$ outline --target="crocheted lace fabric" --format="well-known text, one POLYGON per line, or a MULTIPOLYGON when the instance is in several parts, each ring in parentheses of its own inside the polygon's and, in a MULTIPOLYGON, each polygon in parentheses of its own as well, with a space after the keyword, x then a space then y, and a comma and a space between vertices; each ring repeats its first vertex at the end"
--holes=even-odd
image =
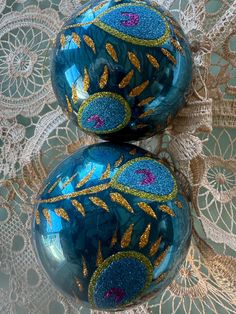
MULTIPOLYGON (((236 103, 235 99, 236 91, 236 0, 159 0, 158 2, 172 11, 189 37, 194 55, 195 71, 191 94, 186 105, 165 134, 139 143, 146 148, 155 152, 186 175, 191 183, 194 227, 192 242, 187 258, 173 283, 159 296, 151 302, 126 312, 129 313, 170 313, 185 314, 190 313, 209 314, 218 313, 223 314, 236 313, 236 103)), ((69 122, 56 102, 50 82, 48 51, 63 22, 77 7, 79 0, 0 0, 0 310, 0 314, 21 313, 37 314, 58 313, 89 313, 73 300, 66 298, 51 285, 37 262, 32 248, 31 239, 32 202, 42 185, 44 179, 52 168, 67 155, 73 152, 81 146, 92 143, 94 139, 84 134, 69 122)))

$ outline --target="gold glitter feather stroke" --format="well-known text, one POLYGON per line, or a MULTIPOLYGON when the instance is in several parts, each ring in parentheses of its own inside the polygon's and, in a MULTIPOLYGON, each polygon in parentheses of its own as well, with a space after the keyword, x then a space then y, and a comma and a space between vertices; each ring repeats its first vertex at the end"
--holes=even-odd
POLYGON ((51 217, 49 212, 48 209, 44 208, 42 211, 45 218, 48 224, 52 227, 51 217))
POLYGON ((88 174, 76 185, 76 188, 79 188, 86 184, 92 176, 95 170, 95 166, 94 168, 92 168, 88 174))
POLYGON ((162 53, 175 65, 177 64, 176 60, 172 54, 166 49, 165 48, 161 48, 162 53))
POLYGON ((72 175, 70 179, 68 179, 64 184, 63 182, 62 188, 64 188, 72 182, 73 180, 77 175, 77 173, 73 174, 75 175, 72 175))
POLYGON ((80 48, 81 46, 81 41, 80 37, 77 33, 73 32, 72 34, 72 38, 76 45, 80 48))
POLYGON ((160 67, 160 65, 156 58, 152 55, 150 54, 146 54, 147 57, 149 61, 152 65, 154 67, 157 69, 161 68, 160 67))
POLYGON ((55 211, 56 215, 64 219, 65 220, 69 221, 70 220, 68 215, 64 209, 62 208, 59 208, 55 209, 55 211))
POLYGON ((68 96, 66 96, 66 100, 68 112, 71 113, 73 112, 73 109, 69 99, 68 96))
POLYGON ((139 85, 132 89, 129 95, 131 97, 135 97, 140 95, 146 88, 149 84, 149 80, 148 80, 146 81, 145 81, 139 85))
POLYGON ((174 204, 180 209, 184 208, 183 207, 182 201, 181 203, 178 199, 177 202, 176 200, 174 204))
POLYGON ((72 100, 75 104, 78 100, 78 98, 76 86, 74 83, 72 86, 72 100))
POLYGON ((145 247, 148 243, 151 229, 151 224, 148 224, 145 230, 141 236, 140 239, 139 244, 139 248, 141 249, 145 247))
POLYGON ((117 242, 117 236, 118 230, 116 229, 112 237, 110 247, 111 249, 117 242))
POLYGON ((118 62, 118 58, 117 53, 114 47, 111 43, 107 43, 106 46, 106 50, 107 52, 115 62, 118 62))
POLYGON ((97 268, 103 261, 103 259, 101 247, 101 242, 99 239, 98 246, 97 256, 96 263, 97 268))
POLYGON ((174 212, 169 206, 165 205, 161 205, 160 204, 159 209, 165 213, 166 213, 171 216, 174 217, 175 217, 175 213, 174 212))
POLYGON ((128 202, 121 194, 116 192, 117 193, 110 193, 110 196, 112 201, 117 203, 121 205, 123 207, 127 209, 130 213, 134 213, 134 211, 130 204, 128 202))
POLYGON ((60 37, 60 43, 63 48, 65 47, 66 39, 65 35, 63 33, 60 37))
POLYGON ((121 242, 121 246, 122 248, 126 248, 130 245, 131 241, 131 239, 133 231, 134 224, 131 224, 125 232, 123 236, 122 237, 121 242))
POLYGON ((92 11, 95 12, 97 11, 105 5, 108 1, 102 1, 102 2, 93 8, 92 11))
POLYGON ((40 215, 38 210, 36 210, 35 215, 35 220, 37 225, 41 224, 40 223, 40 215))
POLYGON ((106 64, 104 67, 104 68, 103 72, 100 78, 99 85, 102 90, 107 84, 109 76, 109 70, 106 64))
POLYGON ((90 201, 95 205, 103 209, 107 212, 109 212, 109 209, 107 205, 104 201, 97 197, 89 197, 90 201))
POLYGON ((171 44, 183 55, 184 55, 184 51, 182 47, 178 42, 179 41, 177 41, 173 39, 171 39, 171 44))
POLYGON ((76 200, 72 200, 72 204, 80 213, 84 218, 86 215, 86 213, 84 207, 80 202, 76 200))
POLYGON ((61 180, 61 178, 58 178, 53 185, 49 188, 48 193, 51 193, 57 186, 60 182, 61 180))
POLYGON ((82 257, 82 262, 83 272, 83 276, 86 278, 88 275, 88 270, 86 261, 83 255, 82 257))
POLYGON ((134 70, 132 70, 127 73, 129 74, 126 74, 124 78, 123 78, 119 84, 119 88, 125 88, 130 82, 134 74, 134 70))
POLYGON ((114 167, 119 167, 122 162, 123 162, 124 157, 122 154, 121 157, 115 162, 114 167))
POLYGON ((78 287, 80 292, 83 292, 83 287, 79 279, 77 277, 75 281, 77 287, 78 287))
POLYGON ((141 72, 141 65, 139 60, 137 56, 132 52, 128 52, 128 57, 130 61, 139 72, 141 72))
POLYGON ((174 30, 175 35, 182 39, 184 39, 184 37, 175 27, 174 30))
POLYGON ((162 253, 158 258, 157 256, 157 258, 154 263, 154 264, 156 267, 160 265, 163 261, 167 254, 170 248, 169 245, 162 253))
POLYGON ((131 155, 135 155, 137 152, 137 150, 135 148, 133 149, 128 153, 131 155))
POLYGON ((104 172, 101 177, 100 180, 104 180, 109 178, 110 176, 110 167, 111 169, 110 164, 109 162, 108 164, 105 171, 104 172))
POLYGON ((83 87, 85 92, 87 92, 90 86, 90 78, 87 70, 85 66, 84 71, 83 87))
POLYGON ((150 256, 154 256, 157 252, 160 246, 161 240, 162 240, 162 236, 160 236, 151 246, 149 253, 150 256))
POLYGON ((154 111, 155 110, 151 109, 147 111, 146 111, 139 116, 140 119, 145 118, 147 116, 151 115, 154 111))
POLYGON ((141 202, 137 203, 137 204, 141 210, 143 210, 145 213, 154 218, 157 219, 157 217, 154 211, 151 206, 144 202, 141 202))
POLYGON ((94 54, 96 53, 96 49, 95 44, 92 38, 87 35, 84 35, 83 38, 87 46, 91 48, 94 54))
POLYGON ((156 98, 154 97, 149 97, 145 99, 144 99, 138 103, 138 106, 141 107, 149 103, 156 98))

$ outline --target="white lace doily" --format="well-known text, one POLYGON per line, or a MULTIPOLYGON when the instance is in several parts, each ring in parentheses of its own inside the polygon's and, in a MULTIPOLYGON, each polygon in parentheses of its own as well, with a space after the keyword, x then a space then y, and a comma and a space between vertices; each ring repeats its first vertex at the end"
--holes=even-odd
MULTIPOLYGON (((152 302, 126 312, 141 314, 149 313, 204 314, 236 314, 236 99, 236 0, 159 0, 158 2, 172 11, 189 37, 194 55, 195 71, 192 91, 187 104, 163 136, 157 136, 140 144, 156 152, 171 162, 169 155, 173 155, 177 166, 189 178, 192 188, 194 229, 192 242, 187 259, 173 283, 158 297, 152 302)), ((80 131, 67 120, 55 100, 50 81, 48 51, 64 20, 73 13, 79 0, 0 0, 0 314, 32 314, 89 313, 73 301, 64 297, 50 284, 42 270, 38 265, 31 244, 31 235, 32 203, 49 171, 63 158, 85 144, 91 144, 94 140, 80 131)))

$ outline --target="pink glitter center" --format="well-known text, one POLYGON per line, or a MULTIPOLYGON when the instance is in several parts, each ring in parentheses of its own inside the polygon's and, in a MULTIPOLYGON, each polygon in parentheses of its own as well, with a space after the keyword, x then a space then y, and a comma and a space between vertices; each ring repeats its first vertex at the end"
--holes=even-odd
POLYGON ((93 115, 86 121, 91 122, 95 121, 93 122, 95 122, 95 126, 93 127, 97 128, 101 128, 104 124, 104 120, 103 120, 97 115, 93 115))
POLYGON ((140 170, 136 170, 135 173, 139 174, 143 174, 144 175, 144 179, 141 181, 141 185, 148 185, 154 183, 156 178, 155 177, 151 171, 146 169, 138 169, 140 170))
POLYGON ((123 16, 125 16, 129 18, 130 19, 121 22, 122 25, 127 27, 131 27, 135 26, 139 24, 139 15, 132 13, 124 12, 120 14, 123 16))
POLYGON ((106 299, 114 296, 115 300, 116 303, 120 303, 122 301, 126 294, 125 293, 124 289, 120 288, 115 288, 115 287, 110 289, 106 292, 105 292, 104 296, 106 299))

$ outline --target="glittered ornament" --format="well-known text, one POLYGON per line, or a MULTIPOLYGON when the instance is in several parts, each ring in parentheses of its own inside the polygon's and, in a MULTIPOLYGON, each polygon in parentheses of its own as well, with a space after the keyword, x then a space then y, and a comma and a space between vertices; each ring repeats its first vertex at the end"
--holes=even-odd
POLYGON ((172 281, 185 257, 190 243, 191 225, 189 206, 181 182, 173 172, 159 160, 146 151, 138 147, 127 144, 122 145, 107 143, 102 143, 82 148, 63 161, 48 177, 43 190, 38 198, 34 215, 33 230, 33 240, 38 257, 47 274, 58 289, 91 308, 109 310, 122 309, 139 304, 155 296, 172 281))
POLYGON ((52 59, 51 75, 53 88, 60 104, 70 117, 80 128, 86 132, 97 135, 106 140, 121 141, 127 141, 149 137, 164 129, 177 113, 184 103, 184 98, 189 88, 192 75, 192 62, 189 44, 180 26, 170 13, 153 1, 124 1, 92 1, 79 8, 76 14, 67 21, 57 37, 52 59))

